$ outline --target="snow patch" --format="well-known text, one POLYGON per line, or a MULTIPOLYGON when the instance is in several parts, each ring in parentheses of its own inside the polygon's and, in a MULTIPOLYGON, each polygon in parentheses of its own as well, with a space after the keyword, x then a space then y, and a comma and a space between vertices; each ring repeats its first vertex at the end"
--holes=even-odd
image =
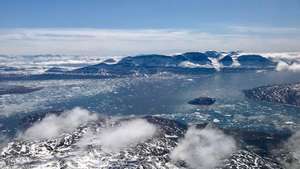
POLYGON ((180 67, 189 68, 212 68, 212 66, 208 64, 202 65, 200 64, 196 64, 189 61, 184 61, 179 64, 180 67))
POLYGON ((210 58, 209 56, 209 58, 211 62, 213 67, 218 71, 220 71, 223 66, 223 65, 220 64, 218 59, 216 58, 210 58))

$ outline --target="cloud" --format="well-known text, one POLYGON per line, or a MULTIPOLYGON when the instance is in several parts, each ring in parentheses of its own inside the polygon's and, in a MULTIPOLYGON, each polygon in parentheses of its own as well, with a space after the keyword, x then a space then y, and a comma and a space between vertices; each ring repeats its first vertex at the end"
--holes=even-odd
POLYGON ((183 140, 181 140, 175 149, 171 152, 170 157, 174 161, 182 160, 186 162, 189 167, 197 169, 211 169, 219 165, 222 160, 230 156, 237 148, 234 139, 231 137, 226 135, 220 130, 207 127, 201 130, 194 127, 188 129, 183 140))
POLYGON ((212 68, 212 66, 207 64, 208 65, 204 65, 193 63, 189 61, 184 61, 179 64, 180 67, 189 68, 202 68, 200 67, 205 68, 212 68))
POLYGON ((256 33, 273 34, 299 34, 300 32, 300 28, 294 27, 267 27, 249 26, 229 26, 229 30, 230 29, 235 32, 246 33, 256 33))
POLYGON ((286 168, 300 168, 300 131, 299 131, 294 134, 293 134, 291 138, 289 138, 289 139, 285 145, 285 146, 290 153, 291 153, 293 160, 287 160, 289 161, 283 164, 286 165, 286 168))
POLYGON ((137 144, 145 141, 155 135, 155 134, 157 130, 155 126, 145 120, 141 119, 133 119, 135 120, 124 121, 119 124, 119 125, 101 130, 100 132, 87 132, 78 144, 79 146, 94 145, 100 145, 104 151, 109 152, 116 152, 120 150, 129 146, 133 146, 137 145, 137 144))
POLYGON ((278 71, 287 71, 296 72, 300 72, 300 64, 296 63, 289 64, 283 61, 281 61, 277 64, 276 69, 278 71))
POLYGON ((19 136, 22 138, 31 140, 36 139, 43 139, 55 137, 60 135, 66 132, 70 132, 72 131, 81 125, 89 121, 95 120, 97 119, 97 115, 89 112, 89 111, 79 108, 74 108, 73 110, 67 111, 59 115, 52 114, 47 116, 43 119, 40 121, 35 123, 23 133, 19 136))
POLYGON ((300 60, 300 52, 282 52, 278 53, 274 52, 276 53, 257 53, 267 57, 272 59, 276 61, 290 61, 288 62, 300 60))
MULTIPOLYGON (((240 28, 230 32, 215 33, 207 32, 202 32, 197 30, 181 29, 112 29, 80 28, 28 28, 26 29, 0 29, 0 53, 5 54, 19 55, 28 54, 48 54, 46 53, 57 54, 86 55, 96 55, 101 57, 108 56, 121 56, 152 53, 161 53, 166 54, 189 51, 219 50, 223 51, 240 50, 248 52, 266 52, 299 51, 300 45, 300 32, 292 37, 284 36, 268 36, 247 34, 240 30, 240 28)), ((292 28, 290 32, 295 32, 292 28)), ((289 32, 289 29, 284 30, 289 32)))

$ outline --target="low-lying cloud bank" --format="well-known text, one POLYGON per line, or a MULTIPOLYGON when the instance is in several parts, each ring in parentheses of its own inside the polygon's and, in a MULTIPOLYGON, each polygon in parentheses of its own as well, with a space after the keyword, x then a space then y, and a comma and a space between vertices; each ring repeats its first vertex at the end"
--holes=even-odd
POLYGON ((59 115, 51 114, 42 119, 42 120, 35 123, 23 133, 19 136, 22 138, 31 140, 32 139, 41 139, 52 138, 60 135, 64 133, 73 131, 75 129, 86 122, 95 120, 98 118, 97 115, 86 110, 79 108, 75 108, 73 109, 65 112, 59 115))
POLYGON ((171 152, 170 156, 173 161, 177 161, 182 160, 186 162, 189 167, 196 169, 211 169, 219 165, 222 160, 229 157, 233 153, 237 150, 235 140, 231 137, 226 135, 220 130, 207 127, 201 130, 194 127, 188 129, 183 140, 181 140, 176 148, 171 152))
POLYGON ((276 70, 279 71, 287 71, 296 72, 300 72, 300 65, 299 63, 295 63, 289 64, 283 61, 280 61, 277 65, 276 70))
POLYGON ((124 121, 122 122, 118 125, 113 127, 105 128, 99 132, 87 132, 78 144, 79 146, 96 145, 100 145, 104 151, 109 152, 116 152, 121 150, 129 146, 133 146, 137 145, 137 144, 145 141, 155 135, 157 128, 152 124, 142 119, 132 119, 134 120, 124 121))
POLYGON ((27 54, 44 54, 48 53, 55 54, 86 55, 98 56, 102 57, 107 56, 121 56, 141 54, 154 53, 170 54, 175 52, 217 50, 222 51, 242 50, 249 52, 271 52, 294 51, 299 51, 300 37, 298 32, 294 32, 296 35, 291 38, 282 33, 281 37, 277 34, 272 36, 263 34, 250 34, 245 31, 240 31, 244 28, 239 27, 238 29, 232 29, 228 32, 216 33, 196 30, 182 29, 107 29, 85 28, 46 28, 40 29, 36 28, 18 29, 0 29, 0 54, 22 55, 27 54))

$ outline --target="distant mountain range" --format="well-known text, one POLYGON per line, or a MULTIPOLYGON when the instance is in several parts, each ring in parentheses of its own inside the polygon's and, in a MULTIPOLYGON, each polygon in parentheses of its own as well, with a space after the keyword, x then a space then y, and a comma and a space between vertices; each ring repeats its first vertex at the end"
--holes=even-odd
POLYGON ((212 51, 208 51, 203 53, 199 52, 189 52, 172 56, 155 54, 145 55, 131 56, 125 57, 119 61, 116 61, 112 59, 109 59, 98 64, 85 67, 66 72, 64 73, 83 74, 96 74, 104 76, 108 76, 113 75, 117 76, 128 75, 151 74, 165 72, 188 74, 209 73, 220 71, 248 70, 266 69, 267 70, 274 69, 278 63, 260 55, 244 54, 240 54, 236 52, 228 52, 230 53, 212 51))
MULTIPOLYGON (((101 61, 99 59, 98 64, 93 64, 97 59, 94 58, 92 63, 88 64, 86 63, 81 66, 78 66, 72 69, 67 69, 65 68, 67 60, 65 60, 61 66, 51 66, 47 65, 48 67, 43 73, 35 76, 39 76, 36 78, 66 78, 64 77, 72 78, 80 76, 80 78, 87 78, 91 77, 95 78, 104 77, 102 78, 113 77, 136 76, 141 76, 160 73, 190 74, 206 74, 220 72, 236 72, 256 70, 275 70, 278 61, 268 57, 257 54, 247 54, 236 52, 227 52, 208 51, 204 52, 189 52, 180 54, 172 55, 151 54, 122 57, 121 59, 115 60, 115 58, 111 58, 101 61)), ((17 68, 11 67, 0 67, 1 71, 13 72, 17 68)), ((1 78, 11 77, 11 75, 3 75, 2 73, 1 78)), ((72 61, 73 66, 79 63, 79 61, 72 61)), ((55 56, 58 60, 58 56, 55 56)), ((45 62, 44 64, 49 62, 45 62)), ((43 69, 45 69, 44 65, 43 69)), ((14 73, 7 73, 12 74, 14 73)))

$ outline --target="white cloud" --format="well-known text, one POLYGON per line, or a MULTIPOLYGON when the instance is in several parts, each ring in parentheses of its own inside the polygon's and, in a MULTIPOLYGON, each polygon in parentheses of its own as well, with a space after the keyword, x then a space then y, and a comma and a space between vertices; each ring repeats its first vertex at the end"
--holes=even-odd
POLYGON ((290 168, 292 169, 296 168, 300 168, 300 131, 297 132, 290 138, 289 139, 285 146, 286 146, 287 149, 290 153, 291 151, 291 154, 294 159, 291 161, 288 162, 290 163, 285 163, 286 167, 286 168, 290 168))
POLYGON ((35 123, 23 133, 19 136, 22 138, 27 139, 43 139, 55 137, 66 132, 70 132, 81 125, 89 121, 95 120, 97 119, 97 115, 89 112, 89 111, 79 108, 74 108, 73 110, 67 111, 59 115, 56 115, 52 114, 47 116, 40 121, 35 123))
POLYGON ((267 57, 272 59, 276 61, 295 61, 300 60, 300 52, 282 52, 276 53, 277 52, 273 53, 257 53, 267 57))
POLYGON ((296 72, 300 72, 300 64, 296 63, 289 64, 283 61, 281 61, 277 64, 276 69, 278 71, 287 71, 296 72))
POLYGON ((233 138, 224 134, 222 131, 208 127, 201 130, 194 127, 188 129, 183 140, 181 140, 176 148, 171 152, 170 156, 173 161, 183 160, 187 163, 189 167, 197 169, 211 169, 219 165, 222 160, 230 156, 237 148, 235 142, 233 138))
POLYGON ((225 51, 238 49, 249 52, 288 51, 298 51, 300 47, 300 36, 289 37, 283 36, 275 36, 267 37, 256 35, 250 35, 236 31, 232 33, 220 33, 218 34, 206 32, 202 32, 195 30, 179 29, 122 29, 124 30, 104 29, 66 28, 40 29, 0 29, 0 53, 7 54, 43 54, 47 53, 56 54, 69 54, 107 56, 115 56, 134 55, 144 53, 163 53, 167 54, 172 53, 189 51, 220 50, 225 51))
POLYGON ((104 129, 99 132, 87 132, 78 144, 79 146, 94 145, 101 145, 102 149, 107 152, 116 152, 120 150, 129 146, 133 146, 141 142, 145 141, 155 135, 157 129, 154 125, 142 119, 133 119, 135 120, 124 121, 120 123, 121 124, 110 128, 108 128, 104 129))
POLYGON ((212 66, 207 64, 206 66, 206 64, 204 65, 193 63, 189 61, 184 61, 179 64, 180 67, 189 68, 202 68, 200 67, 205 68, 212 68, 212 66))
POLYGON ((235 32, 246 33, 257 33, 274 34, 289 34, 300 33, 300 29, 296 27, 267 27, 249 26, 229 26, 230 29, 235 32))

